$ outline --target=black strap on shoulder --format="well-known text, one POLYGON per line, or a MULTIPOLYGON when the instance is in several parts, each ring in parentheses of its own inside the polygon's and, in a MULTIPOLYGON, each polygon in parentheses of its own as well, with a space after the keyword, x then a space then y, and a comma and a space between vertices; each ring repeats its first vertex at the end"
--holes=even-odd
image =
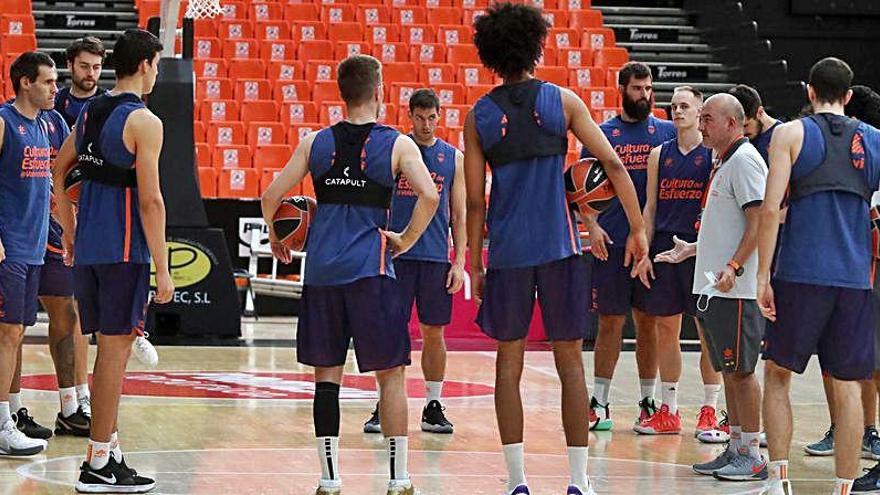
POLYGON ((488 163, 494 168, 516 161, 546 156, 565 155, 568 149, 567 136, 555 135, 544 127, 540 116, 536 111, 536 101, 543 81, 533 79, 523 83, 498 86, 489 93, 488 97, 499 106, 504 114, 503 133, 502 139, 484 152, 488 163))
POLYGON ((355 125, 343 121, 331 127, 335 143, 335 152, 330 169, 316 180, 314 186, 318 203, 329 203, 365 206, 386 209, 390 208, 392 197, 393 187, 388 187, 369 178, 364 172, 367 162, 365 147, 375 124, 355 125))
POLYGON ((99 96, 92 100, 86 110, 85 127, 83 138, 78 148, 78 165, 82 172, 84 179, 120 188, 137 188, 136 171, 132 168, 114 164, 106 160, 101 151, 99 137, 108 118, 117 107, 129 103, 141 103, 142 99, 130 93, 123 93, 115 96, 105 95, 99 96))

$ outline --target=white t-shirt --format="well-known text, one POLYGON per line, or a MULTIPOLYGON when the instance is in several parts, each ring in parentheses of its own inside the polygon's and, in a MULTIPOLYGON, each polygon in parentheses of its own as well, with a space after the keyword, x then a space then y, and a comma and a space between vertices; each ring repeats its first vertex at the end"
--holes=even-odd
MULTIPOLYGON (((703 272, 720 272, 735 254, 747 226, 747 222, 743 207, 763 200, 766 186, 767 166, 756 148, 750 142, 745 142, 718 168, 712 180, 708 198, 702 216, 697 242, 696 267, 693 289, 693 294, 699 294, 701 290, 708 282, 703 272)), ((757 287, 757 249, 743 265, 744 269, 743 275, 736 278, 736 283, 730 292, 717 296, 734 299, 756 299, 757 287)))

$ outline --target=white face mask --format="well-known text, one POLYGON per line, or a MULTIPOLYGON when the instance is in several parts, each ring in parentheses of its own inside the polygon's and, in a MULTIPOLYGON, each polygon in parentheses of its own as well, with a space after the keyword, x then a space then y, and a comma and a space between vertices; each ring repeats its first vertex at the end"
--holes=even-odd
POLYGON ((701 289, 696 305, 697 309, 702 312, 707 311, 710 299, 723 293, 715 287, 718 281, 714 272, 708 271, 703 273, 709 282, 701 289), (705 304, 701 305, 701 301, 705 296, 705 304))

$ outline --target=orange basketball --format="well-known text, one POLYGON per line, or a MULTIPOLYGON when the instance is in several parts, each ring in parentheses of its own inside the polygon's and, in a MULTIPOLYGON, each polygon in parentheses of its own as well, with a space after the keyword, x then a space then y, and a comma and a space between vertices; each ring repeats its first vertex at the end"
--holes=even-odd
POLYGON ((83 177, 82 171, 77 165, 68 170, 64 180, 64 185, 69 201, 74 204, 77 204, 80 196, 81 188, 83 177))
POLYGON ((874 258, 880 259, 880 206, 875 206, 870 209, 871 235, 871 245, 874 258))
POLYGON ((273 226, 277 237, 285 246, 294 251, 302 251, 305 245, 309 226, 317 207, 316 199, 306 196, 295 196, 283 200, 276 211, 273 218, 273 226))
POLYGON ((613 186, 608 179, 602 166, 596 158, 583 158, 571 165, 564 174, 567 202, 577 207, 581 215, 595 214, 604 211, 612 202, 616 196, 613 186))

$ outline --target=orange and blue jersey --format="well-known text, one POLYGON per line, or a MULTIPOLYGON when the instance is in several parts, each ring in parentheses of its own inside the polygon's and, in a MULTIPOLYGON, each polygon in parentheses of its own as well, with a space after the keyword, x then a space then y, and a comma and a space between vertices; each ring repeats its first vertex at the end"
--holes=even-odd
MULTIPOLYGON (((419 146, 424 161, 440 197, 440 201, 436 213, 423 234, 411 249, 399 257, 398 259, 439 262, 449 262, 450 194, 454 179, 456 150, 452 145, 440 139, 436 139, 435 143, 429 147, 419 146)), ((391 230, 401 232, 410 222, 417 198, 405 177, 400 177, 393 198, 391 213, 391 230)))
MULTIPOLYGON (((307 252, 304 283, 308 285, 323 286, 347 284, 365 278, 379 276, 395 277, 391 255, 386 238, 380 233, 380 229, 387 229, 389 222, 389 208, 337 202, 324 202, 318 193, 318 206, 309 228, 306 245, 307 252)), ((377 124, 372 127, 361 152, 361 173, 372 183, 392 189, 396 182, 392 168, 392 151, 399 132, 389 127, 377 124)), ((345 179, 324 177, 333 167, 336 159, 337 145, 333 128, 325 128, 317 133, 311 147, 309 159, 309 171, 318 190, 321 186, 318 181, 339 181, 345 179)), ((343 121, 343 127, 353 129, 356 133, 358 126, 343 121)))
POLYGON ((93 96, 86 98, 79 98, 71 94, 69 86, 61 89, 56 93, 54 109, 61 115, 69 127, 73 127, 77 120, 82 110, 87 103, 98 96, 108 94, 107 90, 99 88, 93 96))
MULTIPOLYGON (((87 265, 121 263, 150 264, 150 256, 141 222, 137 188, 113 186, 89 180, 83 180, 78 205, 75 251, 75 257, 77 265, 87 265)), ((95 143, 106 160, 104 166, 115 166, 132 169, 136 167, 135 156, 126 147, 123 141, 123 131, 127 120, 131 113, 146 106, 141 102, 127 102, 116 107, 107 118, 95 143)), ((76 145, 78 150, 85 134, 91 101, 84 107, 76 124, 76 145)))
MULTIPOLYGON (((565 198, 564 178, 565 154, 559 154, 514 160, 501 166, 492 167, 492 179, 487 218, 489 242, 488 253, 488 267, 494 269, 538 266, 580 254, 581 248, 578 232, 565 198)), ((508 125, 507 116, 493 99, 487 95, 478 100, 472 111, 476 130, 484 154, 504 138, 508 125)), ((552 83, 540 82, 535 103, 536 117, 545 131, 563 139, 567 134, 567 130, 560 88, 552 83)))
MULTIPOLYGON (((643 209, 646 201, 647 173, 648 158, 652 149, 666 141, 676 137, 676 132, 672 122, 649 116, 646 120, 638 122, 625 122, 619 116, 600 124, 601 129, 626 168, 634 185, 639 201, 640 209, 643 209)), ((605 230, 613 242, 614 246, 622 249, 629 233, 629 225, 624 209, 619 201, 615 201, 598 216, 600 226, 605 230)), ((592 157, 592 154, 585 146, 582 151, 582 157, 592 157)))
POLYGON ((769 149, 773 134, 778 126, 783 123, 780 121, 776 121, 771 127, 765 130, 751 141, 768 166, 769 168, 769 149))
POLYGON ((42 265, 48 233, 49 202, 51 171, 51 149, 46 123, 41 119, 30 119, 20 114, 12 104, 0 105, 0 117, 5 123, 0 162, 0 234, 7 260, 25 263, 31 265, 42 265))
POLYGON ((655 216, 655 231, 677 234, 684 239, 692 241, 696 239, 696 226, 702 207, 702 201, 712 166, 712 151, 701 144, 686 154, 681 152, 676 138, 662 144, 659 156, 657 202, 655 216))
MULTIPOLYGON (((867 290, 872 287, 871 272, 872 251, 868 201, 858 195, 839 191, 825 191, 811 194, 791 201, 781 235, 781 243, 774 277, 789 282, 867 290)), ((852 143, 851 158, 854 166, 862 172, 868 186, 875 191, 880 183, 880 131, 864 123, 859 123, 852 143)), ((822 131, 812 119, 801 119, 804 131, 801 152, 792 167, 791 181, 805 177, 819 167, 825 159, 826 147, 822 131)))
MULTIPOLYGON (((61 146, 70 133, 70 130, 64 118, 55 110, 41 111, 40 116, 46 123, 51 149, 51 158, 53 163, 61 146)), ((60 225, 50 213, 48 237, 46 248, 46 256, 59 258, 63 255, 62 238, 63 231, 60 225)))

